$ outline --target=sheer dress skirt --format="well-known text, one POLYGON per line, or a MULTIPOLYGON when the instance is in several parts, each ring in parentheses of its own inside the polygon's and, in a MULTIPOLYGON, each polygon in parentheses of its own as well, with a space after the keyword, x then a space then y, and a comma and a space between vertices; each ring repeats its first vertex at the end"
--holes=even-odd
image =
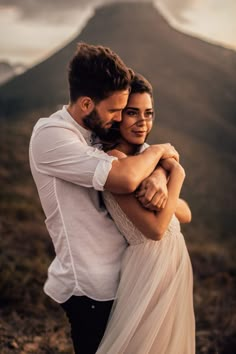
POLYGON ((191 264, 184 238, 180 230, 180 226, 177 217, 173 217, 167 230, 161 241, 152 241, 144 237, 127 218, 111 194, 105 191, 104 199, 109 212, 120 230, 127 239, 130 245, 125 252, 122 264, 120 282, 115 300, 104 336, 96 354, 195 354, 195 323, 193 307, 193 281, 191 264))

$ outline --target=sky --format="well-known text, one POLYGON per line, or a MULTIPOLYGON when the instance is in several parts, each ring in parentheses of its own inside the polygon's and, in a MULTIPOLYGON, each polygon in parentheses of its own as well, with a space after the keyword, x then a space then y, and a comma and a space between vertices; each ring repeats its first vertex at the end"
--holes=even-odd
MULTIPOLYGON (((9 61, 14 64, 19 62, 31 66, 43 60, 75 37, 86 24, 88 19, 93 16, 95 7, 104 3, 115 2, 121 2, 121 0, 28 0, 0 0, 0 61, 9 61)), ((224 46, 232 48, 236 51, 236 0, 153 0, 156 6, 168 20, 171 25, 177 29, 200 37, 214 43, 218 43, 224 46)))

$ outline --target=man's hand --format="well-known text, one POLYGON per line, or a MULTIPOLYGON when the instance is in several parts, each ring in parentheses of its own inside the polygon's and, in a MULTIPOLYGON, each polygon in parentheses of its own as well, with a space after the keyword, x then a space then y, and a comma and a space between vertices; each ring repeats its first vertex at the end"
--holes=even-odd
POLYGON ((165 170, 159 165, 156 170, 147 178, 142 182, 140 186, 136 192, 136 196, 142 205, 146 208, 153 210, 158 211, 164 208, 166 204, 168 196, 167 183, 167 174, 165 170))

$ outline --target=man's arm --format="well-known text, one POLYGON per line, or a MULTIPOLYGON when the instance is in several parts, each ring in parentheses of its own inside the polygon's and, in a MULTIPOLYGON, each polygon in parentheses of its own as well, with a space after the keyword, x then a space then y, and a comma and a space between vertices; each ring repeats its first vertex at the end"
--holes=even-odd
POLYGON ((32 169, 42 174, 46 174, 76 184, 89 188, 93 187, 98 190, 103 190, 104 187, 114 193, 129 193, 135 191, 141 181, 151 173, 161 158, 173 157, 177 154, 174 148, 169 144, 154 145, 147 149, 142 154, 121 159, 112 156, 108 156, 105 152, 98 150, 83 143, 73 129, 69 125, 64 127, 52 126, 48 126, 34 133, 31 140, 30 147, 30 161, 32 169))
POLYGON ((117 150, 113 150, 112 154, 120 159, 113 161, 111 170, 108 176, 107 180, 105 184, 105 189, 106 189, 113 193, 120 194, 132 193, 137 189, 141 182, 151 174, 157 165, 159 161, 163 158, 168 158, 169 156, 177 158, 178 154, 174 148, 174 147, 169 144, 161 144, 157 145, 153 145, 149 147, 144 151, 138 155, 126 157, 124 157, 125 155, 117 150))

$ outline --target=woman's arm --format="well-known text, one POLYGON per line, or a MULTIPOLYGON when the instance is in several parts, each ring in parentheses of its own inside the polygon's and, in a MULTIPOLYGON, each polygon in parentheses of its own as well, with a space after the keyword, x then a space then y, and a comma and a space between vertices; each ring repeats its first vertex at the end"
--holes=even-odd
POLYGON ((155 240, 160 240, 165 232, 176 209, 179 196, 185 176, 185 173, 181 165, 173 159, 166 159, 161 161, 164 168, 170 170, 170 175, 168 183, 168 199, 165 208, 158 212, 148 210, 142 206, 133 194, 124 195, 120 195, 114 194, 114 196, 121 208, 127 216, 138 229, 148 238, 155 240))
POLYGON ((190 223, 192 217, 190 208, 186 202, 182 199, 179 198, 177 202, 177 204, 175 214, 178 219, 180 223, 190 223))

